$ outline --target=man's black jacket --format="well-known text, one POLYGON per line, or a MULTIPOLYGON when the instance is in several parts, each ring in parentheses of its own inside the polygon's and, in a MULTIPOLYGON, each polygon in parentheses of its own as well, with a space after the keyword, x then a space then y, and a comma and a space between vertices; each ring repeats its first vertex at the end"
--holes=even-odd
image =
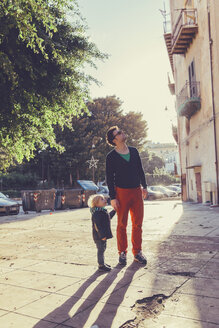
POLYGON ((130 154, 130 161, 128 162, 117 153, 115 149, 114 149, 107 155, 106 160, 106 177, 107 183, 109 190, 109 195, 111 200, 116 198, 116 192, 115 187, 125 188, 136 188, 142 185, 143 189, 147 187, 145 176, 140 157, 138 151, 135 147, 128 147, 130 154))

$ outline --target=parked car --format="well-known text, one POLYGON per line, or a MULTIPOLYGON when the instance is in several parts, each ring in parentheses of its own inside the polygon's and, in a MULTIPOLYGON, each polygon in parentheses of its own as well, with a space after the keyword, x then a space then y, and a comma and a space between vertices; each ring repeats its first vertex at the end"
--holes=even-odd
POLYGON ((108 206, 110 203, 109 190, 107 186, 103 185, 100 185, 98 190, 97 192, 98 194, 102 194, 107 200, 108 206))
POLYGON ((154 191, 159 191, 166 197, 176 197, 177 195, 178 194, 174 191, 170 190, 163 186, 150 186, 151 190, 154 191))
POLYGON ((165 187, 168 188, 168 189, 176 192, 178 196, 181 196, 181 188, 174 185, 170 185, 170 186, 165 187))
POLYGON ((175 184, 171 184, 171 186, 175 186, 181 188, 181 183, 173 183, 175 184))
POLYGON ((0 214, 6 215, 13 214, 17 215, 19 212, 19 204, 15 201, 11 199, 7 196, 0 192, 0 214))
POLYGON ((148 185, 147 189, 148 193, 147 200, 151 200, 160 199, 164 197, 162 192, 158 191, 156 191, 152 190, 148 185))

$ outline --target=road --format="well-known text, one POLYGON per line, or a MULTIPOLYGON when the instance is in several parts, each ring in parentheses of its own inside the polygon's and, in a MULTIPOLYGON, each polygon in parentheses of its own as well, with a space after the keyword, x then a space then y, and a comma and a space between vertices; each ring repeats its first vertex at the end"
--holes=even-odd
POLYGON ((106 262, 112 265, 112 271, 107 274, 101 274, 96 271, 96 251, 91 235, 90 213, 88 208, 53 212, 32 213, 0 218, 0 328, 28 328, 63 327, 89 328, 95 324, 100 328, 165 327, 213 328, 219 326, 218 301, 219 273, 219 209, 197 204, 183 204, 178 200, 145 202, 145 217, 143 227, 143 250, 148 260, 147 266, 143 267, 133 261, 130 242, 131 225, 129 220, 128 233, 129 243, 128 262, 126 267, 119 266, 116 244, 116 218, 112 218, 113 239, 109 240, 106 252, 106 262))

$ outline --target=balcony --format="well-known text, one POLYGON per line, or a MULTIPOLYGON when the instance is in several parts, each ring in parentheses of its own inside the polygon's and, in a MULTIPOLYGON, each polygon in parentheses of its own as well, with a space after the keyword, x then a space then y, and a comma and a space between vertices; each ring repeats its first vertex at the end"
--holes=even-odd
POLYGON ((169 21, 165 21, 163 26, 164 28, 164 37, 169 58, 172 70, 173 72, 173 63, 172 46, 172 39, 171 26, 171 22, 169 21))
POLYGON ((172 46, 172 55, 175 54, 185 54, 190 45, 195 37, 197 32, 198 32, 197 15, 197 10, 195 9, 182 9, 180 12, 178 19, 177 19, 175 24, 173 24, 172 39, 171 48, 172 46))
POLYGON ((189 119, 201 108, 200 87, 200 82, 195 81, 191 82, 186 81, 186 83, 180 92, 177 96, 177 107, 178 115, 187 117, 189 119))

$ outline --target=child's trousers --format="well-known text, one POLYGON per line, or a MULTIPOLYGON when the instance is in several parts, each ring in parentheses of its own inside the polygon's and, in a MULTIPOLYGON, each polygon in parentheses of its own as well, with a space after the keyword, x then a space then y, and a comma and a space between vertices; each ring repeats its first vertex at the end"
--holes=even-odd
POLYGON ((95 241, 97 248, 97 258, 99 266, 105 265, 104 264, 104 253, 106 249, 106 239, 105 241, 101 240, 95 240, 95 241))
POLYGON ((119 208, 117 212, 118 219, 117 230, 117 243, 119 255, 122 252, 127 252, 127 247, 128 247, 126 227, 127 227, 128 216, 129 210, 131 215, 132 227, 132 234, 131 238, 132 244, 132 251, 135 257, 142 248, 142 225, 144 212, 144 208, 142 192, 141 187, 127 189, 116 187, 116 198, 119 202, 119 208))

